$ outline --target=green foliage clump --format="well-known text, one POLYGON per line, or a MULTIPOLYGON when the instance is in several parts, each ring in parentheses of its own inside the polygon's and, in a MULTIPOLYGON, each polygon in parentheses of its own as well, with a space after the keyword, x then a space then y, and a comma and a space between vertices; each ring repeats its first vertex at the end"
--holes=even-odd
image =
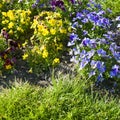
POLYGON ((15 120, 19 119, 24 120, 51 120, 49 119, 56 120, 83 120, 81 119, 88 120, 94 120, 98 119, 101 120, 106 119, 113 120, 120 119, 120 108, 119 101, 116 101, 118 100, 111 97, 110 99, 107 95, 105 96, 100 96, 97 94, 93 94, 93 92, 91 89, 89 92, 85 90, 87 90, 89 86, 87 81, 85 79, 83 80, 79 80, 80 76, 75 77, 77 78, 72 78, 72 80, 67 76, 66 76, 53 80, 53 86, 49 86, 48 88, 40 88, 32 86, 27 83, 23 84, 18 84, 14 86, 10 89, 6 89, 1 92, 0 95, 0 119, 4 119, 6 120, 10 119, 15 120))

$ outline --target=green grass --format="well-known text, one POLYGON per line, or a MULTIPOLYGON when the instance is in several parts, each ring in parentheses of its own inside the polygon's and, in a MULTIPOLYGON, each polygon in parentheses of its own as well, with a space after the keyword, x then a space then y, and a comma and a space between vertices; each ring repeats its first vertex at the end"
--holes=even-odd
POLYGON ((116 16, 120 16, 120 0, 95 0, 96 2, 101 4, 104 10, 107 10, 108 8, 112 10, 112 13, 107 15, 111 18, 115 18, 116 16))
POLYGON ((15 83, 12 87, 8 89, 4 89, 0 94, 0 120, 119 120, 120 118, 120 103, 119 99, 111 97, 108 97, 108 95, 101 96, 96 93, 95 95, 91 89, 88 93, 88 91, 89 85, 86 79, 81 79, 79 75, 74 78, 70 78, 68 74, 65 76, 59 77, 55 79, 53 79, 53 86, 50 86, 46 88, 43 88, 25 83, 15 82, 15 83))

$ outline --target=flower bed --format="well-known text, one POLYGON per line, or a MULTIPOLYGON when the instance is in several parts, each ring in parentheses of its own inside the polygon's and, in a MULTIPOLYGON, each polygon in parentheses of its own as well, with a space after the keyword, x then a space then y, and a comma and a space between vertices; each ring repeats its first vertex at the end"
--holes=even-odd
POLYGON ((32 73, 32 72, 38 75, 43 72, 46 72, 55 67, 62 61, 62 57, 64 53, 70 53, 71 57, 70 61, 75 63, 83 75, 90 80, 94 80, 98 85, 101 81, 112 79, 116 82, 119 82, 120 76, 120 45, 119 39, 116 39, 120 31, 119 28, 120 17, 119 16, 115 19, 108 17, 111 11, 103 9, 101 5, 96 3, 92 0, 51 0, 48 2, 47 0, 43 1, 37 0, 36 1, 32 0, 31 1, 19 0, 18 2, 10 0, 8 1, 3 0, 0 4, 0 27, 1 31, 0 46, 0 56, 1 54, 0 63, 0 68, 1 72, 10 72, 15 71, 17 65, 15 64, 18 59, 22 59, 28 63, 29 67, 29 72, 32 73), (110 29, 114 27, 116 29, 110 29))

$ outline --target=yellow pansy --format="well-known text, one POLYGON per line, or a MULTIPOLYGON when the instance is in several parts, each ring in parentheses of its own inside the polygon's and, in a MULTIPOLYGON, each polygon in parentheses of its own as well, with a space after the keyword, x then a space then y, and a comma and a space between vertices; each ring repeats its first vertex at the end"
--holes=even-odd
POLYGON ((71 32, 72 31, 72 27, 68 27, 68 31, 71 32))
POLYGON ((42 35, 45 36, 49 34, 49 32, 45 27, 42 31, 42 35))
POLYGON ((51 27, 50 32, 52 35, 55 35, 56 31, 56 29, 52 28, 51 27))
POLYGON ((26 53, 22 56, 23 60, 26 60, 28 58, 28 54, 26 53))
POLYGON ((3 57, 5 60, 7 58, 7 54, 6 53, 3 57))
POLYGON ((12 68, 13 67, 9 64, 10 65, 5 65, 5 69, 7 69, 7 70, 12 68))
POLYGON ((26 11, 29 16, 31 13, 31 12, 32 11, 28 10, 26 11))
POLYGON ((48 54, 47 50, 44 50, 42 54, 43 59, 44 58, 47 58, 48 56, 48 54))
POLYGON ((27 43, 27 39, 22 45, 24 48, 26 46, 28 42, 27 43))
POLYGON ((39 47, 38 46, 34 46, 32 50, 30 51, 33 53, 34 53, 39 50, 39 47))
POLYGON ((21 17, 25 18, 26 17, 26 13, 23 9, 21 12, 21 17))
POLYGON ((8 25, 9 30, 11 28, 13 28, 14 24, 13 22, 10 22, 8 25))
POLYGON ((8 23, 10 21, 6 19, 5 22, 6 23, 8 23))
POLYGON ((62 20, 58 20, 56 25, 59 27, 61 27, 63 23, 62 20))
POLYGON ((5 19, 3 22, 2 20, 2 24, 6 24, 5 19))
POLYGON ((51 26, 55 26, 56 22, 56 20, 55 19, 52 19, 48 20, 48 22, 51 26))
POLYGON ((23 18, 20 20, 21 24, 25 24, 25 22, 23 18))
POLYGON ((38 32, 39 32, 43 31, 44 27, 44 26, 40 24, 41 25, 36 26, 38 27, 38 32))
POLYGON ((59 58, 55 58, 53 61, 52 65, 55 65, 60 63, 60 62, 59 58))
POLYGON ((31 67, 28 72, 29 73, 33 73, 33 71, 31 67))
POLYGON ((13 30, 10 30, 9 33, 11 35, 13 35, 14 31, 13 33, 13 30))
POLYGON ((61 18, 61 17, 60 13, 53 13, 56 15, 53 15, 57 18, 61 18))
POLYGON ((8 16, 10 20, 15 20, 14 11, 15 10, 10 10, 7 12, 7 16, 8 16))
POLYGON ((62 33, 66 34, 67 32, 65 28, 61 28, 60 31, 60 33, 62 33))
POLYGON ((35 18, 33 21, 33 23, 31 27, 32 28, 36 28, 37 24, 38 26, 38 22, 35 18))
POLYGON ((6 12, 2 12, 2 15, 6 17, 7 17, 7 13, 6 12))
POLYGON ((23 33, 24 31, 21 27, 17 27, 17 30, 23 33))

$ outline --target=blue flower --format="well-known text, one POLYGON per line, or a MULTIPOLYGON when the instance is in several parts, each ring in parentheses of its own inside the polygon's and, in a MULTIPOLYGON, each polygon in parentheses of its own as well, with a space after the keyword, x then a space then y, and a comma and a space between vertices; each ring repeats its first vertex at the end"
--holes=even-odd
POLYGON ((110 24, 109 20, 106 18, 102 18, 97 21, 97 25, 102 27, 105 28, 109 26, 110 24))
POLYGON ((114 54, 115 50, 119 49, 119 48, 116 44, 115 42, 114 42, 110 44, 109 50, 114 54))
POLYGON ((95 54, 95 50, 93 48, 92 50, 87 52, 87 58, 89 59, 95 54))
POLYGON ((85 18, 80 21, 83 23, 88 23, 88 19, 86 18, 85 18))
POLYGON ((75 55, 79 55, 80 54, 80 50, 76 48, 73 48, 73 54, 75 55))
POLYGON ((99 74, 97 78, 97 82, 95 83, 99 84, 98 83, 103 81, 104 79, 102 74, 99 74))
POLYGON ((90 42, 90 39, 88 38, 84 38, 82 42, 82 43, 84 46, 88 46, 90 42))
POLYGON ((84 18, 84 15, 82 13, 78 12, 77 11, 76 18, 80 20, 80 19, 84 18))
POLYGON ((82 50, 82 52, 80 54, 80 59, 82 59, 86 57, 87 55, 87 54, 86 50, 82 50))
POLYGON ((73 33, 71 34, 70 35, 70 40, 67 45, 68 46, 72 46, 76 44, 74 43, 78 40, 80 40, 77 34, 73 33))
POLYGON ((88 33, 88 31, 84 30, 83 31, 83 35, 87 35, 88 33))
POLYGON ((120 16, 117 16, 116 19, 116 21, 120 21, 120 16))
POLYGON ((92 60, 90 64, 92 69, 99 69, 97 70, 101 73, 105 72, 106 68, 104 64, 104 62, 92 60))
POLYGON ((110 71, 110 77, 114 77, 118 75, 118 72, 120 75, 120 69, 119 71, 120 67, 119 65, 115 65, 111 68, 113 69, 110 71))
POLYGON ((97 44, 96 39, 90 39, 89 46, 91 48, 96 48, 97 44))
POLYGON ((106 55, 106 51, 102 50, 104 49, 100 49, 98 50, 97 51, 98 55, 101 56, 105 56, 106 55))
POLYGON ((91 11, 88 11, 90 10, 84 9, 83 8, 82 13, 86 15, 87 14, 91 11))
POLYGON ((36 3, 32 4, 32 8, 36 8, 38 6, 35 4, 36 3))
POLYGON ((117 51, 113 52, 113 55, 118 63, 120 63, 120 52, 115 52, 117 51))
POLYGON ((105 11, 102 10, 98 12, 97 15, 101 15, 105 14, 105 11))
POLYGON ((109 8, 107 8, 107 11, 110 13, 112 13, 112 10, 109 8))
POLYGON ((111 40, 113 40, 112 35, 108 34, 103 34, 103 36, 109 40, 113 41, 111 40))
POLYGON ((73 41, 77 40, 78 39, 78 35, 73 33, 71 34, 70 35, 70 40, 73 41))
POLYGON ((93 69, 97 68, 97 61, 93 60, 92 60, 90 64, 92 69, 93 69))
POLYGON ((89 74, 89 78, 95 75, 96 74, 95 70, 91 70, 89 74))
POLYGON ((78 22, 74 22, 72 25, 72 29, 73 27, 74 29, 78 27, 78 22))
POLYGON ((85 58, 81 60, 83 61, 80 62, 80 70, 82 70, 90 61, 90 59, 85 58))
POLYGON ((97 12, 92 12, 88 14, 87 15, 88 19, 92 22, 96 24, 98 22, 99 18, 99 16, 95 13, 97 12))
POLYGON ((94 8, 95 7, 99 9, 103 9, 102 8, 100 4, 94 4, 94 8))
POLYGON ((105 38, 100 38, 102 39, 97 39, 100 41, 97 43, 102 44, 108 44, 108 40, 107 42, 105 38))
POLYGON ((36 4, 38 4, 40 1, 41 0, 36 0, 36 4))
POLYGON ((72 4, 75 4, 75 0, 70 0, 72 4))
POLYGON ((99 72, 101 73, 105 72, 106 68, 104 65, 104 62, 99 61, 98 60, 96 64, 98 65, 96 66, 99 72))

